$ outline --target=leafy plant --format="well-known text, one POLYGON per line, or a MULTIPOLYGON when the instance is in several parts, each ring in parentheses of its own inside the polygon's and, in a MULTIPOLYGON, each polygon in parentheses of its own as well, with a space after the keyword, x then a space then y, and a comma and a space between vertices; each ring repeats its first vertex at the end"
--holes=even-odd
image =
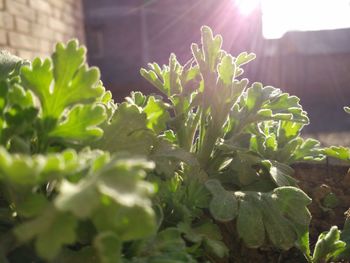
MULTIPOLYGON (((243 66, 255 58, 254 54, 242 53, 235 57, 222 50, 222 37, 213 35, 211 28, 203 27, 201 45, 193 44, 191 48, 193 57, 183 66, 172 53, 168 65, 161 66, 152 62, 147 69, 141 69, 141 75, 159 90, 161 95, 145 95, 135 91, 121 104, 114 103, 110 92, 106 92, 99 78, 99 71, 85 64, 85 50, 73 40, 66 45, 58 44, 51 58, 26 62, 7 54, 0 56, 0 258, 5 262, 102 262, 152 263, 203 262, 228 262, 228 257, 244 262, 239 256, 240 247, 265 248, 282 252, 296 246, 311 260, 307 231, 312 216, 306 207, 312 201, 298 186, 291 164, 301 161, 319 161, 335 149, 321 149, 318 141, 300 137, 301 130, 309 121, 297 98, 270 86, 250 82, 243 77, 243 66)), ((322 235, 313 258, 332 257, 338 230, 331 230, 331 234, 322 235)))
POLYGON ((309 262, 315 263, 322 262, 329 262, 329 260, 334 260, 338 261, 345 260, 349 259, 349 223, 347 218, 343 231, 338 230, 337 226, 334 226, 328 231, 320 234, 314 249, 313 255, 308 254, 307 257, 309 262))
POLYGON ((85 63, 85 49, 79 46, 75 40, 66 45, 58 44, 52 58, 43 60, 37 58, 31 63, 24 62, 6 53, 1 58, 1 68, 0 122, 1 126, 0 169, 0 254, 3 262, 39 262, 36 254, 47 261, 70 262, 85 262, 85 254, 102 262, 120 262, 123 242, 154 235, 156 225, 150 197, 154 191, 153 185, 144 181, 146 170, 151 170, 154 164, 141 157, 113 154, 87 148, 92 141, 101 137, 104 131, 98 126, 108 118, 109 106, 113 104, 99 80, 99 71, 95 68, 88 68, 85 63), (36 253, 30 249, 33 242, 36 253))
MULTIPOLYGON (((169 130, 163 130, 163 136, 179 148, 187 151, 198 160, 198 164, 192 164, 186 160, 176 172, 181 176, 181 181, 168 204, 161 199, 161 205, 172 207, 182 188, 195 181, 198 186, 204 184, 211 196, 209 204, 203 208, 209 209, 210 214, 217 222, 231 222, 236 224, 238 239, 242 239, 246 246, 253 248, 269 245, 285 250, 297 245, 303 247, 307 246, 308 227, 311 217, 306 207, 311 201, 297 186, 297 181, 292 177, 293 169, 288 165, 297 161, 308 160, 320 160, 324 157, 317 141, 311 139, 305 140, 300 137, 300 132, 304 125, 308 123, 308 118, 299 103, 299 99, 270 86, 265 87, 260 83, 248 84, 248 80, 240 77, 243 73, 242 66, 252 60, 256 55, 243 53, 235 58, 221 49, 222 41, 221 36, 213 36, 210 28, 202 27, 202 45, 192 44, 193 58, 183 66, 176 60, 175 54, 170 56, 169 65, 161 67, 155 63, 150 64, 148 70, 142 69, 141 74, 168 98, 170 111, 169 130)), ((183 201, 177 220, 188 222, 202 220, 209 215, 203 211, 195 216, 193 212, 181 214, 181 210, 189 211, 203 207, 192 205, 186 197, 181 197, 183 201)), ((198 199, 205 199, 209 194, 203 191, 198 199)), ((166 178, 164 184, 170 179, 166 178)))

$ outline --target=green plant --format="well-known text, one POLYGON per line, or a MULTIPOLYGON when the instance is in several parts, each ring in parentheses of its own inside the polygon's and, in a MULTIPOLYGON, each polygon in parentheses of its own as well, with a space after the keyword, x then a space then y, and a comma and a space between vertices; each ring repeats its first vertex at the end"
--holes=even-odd
POLYGON ((307 258, 309 262, 314 263, 325 262, 329 262, 329 260, 335 260, 336 262, 345 260, 349 260, 350 256, 350 251, 349 247, 350 241, 350 222, 348 217, 347 217, 342 231, 338 230, 337 226, 333 226, 328 232, 321 233, 319 236, 312 255, 311 257, 310 251, 308 251, 307 258))
POLYGON ((150 197, 154 190, 153 185, 144 181, 145 171, 153 168, 153 163, 141 157, 114 154, 86 148, 95 140, 102 136, 103 130, 97 126, 108 119, 108 110, 107 103, 111 104, 110 94, 105 92, 99 80, 99 71, 95 68, 88 68, 85 64, 85 49, 78 46, 76 41, 71 41, 65 46, 58 44, 52 58, 43 61, 37 58, 30 64, 6 53, 1 55, 0 78, 0 138, 1 144, 0 155, 0 256, 3 262, 26 262, 39 260, 36 255, 46 260, 53 261, 63 258, 60 262, 68 262, 69 255, 79 258, 79 262, 85 262, 85 257, 99 258, 101 262, 115 262, 120 257, 122 242, 149 236, 155 231, 156 225, 150 197), (33 239, 36 253, 31 248, 33 239), (142 221, 143 225, 137 224, 138 220, 142 221))
MULTIPOLYGON (((236 262, 244 262, 239 253, 240 246, 252 248, 264 247, 282 252, 296 246, 310 259, 308 228, 311 216, 306 206, 312 201, 297 185, 291 166, 294 162, 324 159, 325 152, 316 140, 302 138, 299 133, 309 121, 297 98, 270 86, 265 87, 260 83, 250 83, 242 77, 244 65, 255 58, 254 54, 242 53, 235 58, 223 50, 221 36, 214 36, 208 27, 202 27, 202 45, 192 44, 193 57, 184 66, 178 62, 175 55, 170 56, 169 64, 162 67, 155 63, 149 64, 149 69, 141 69, 141 74, 163 94, 146 96, 135 91, 121 104, 114 103, 110 92, 106 92, 99 80, 99 70, 85 65, 85 50, 72 41, 66 45, 58 44, 52 58, 27 62, 7 54, 0 56, 0 255, 2 262, 103 262, 151 263, 210 262, 227 262, 230 257, 236 262)), ((328 257, 328 253, 318 253, 323 257, 328 257)))
MULTIPOLYGON (((170 130, 163 130, 164 138, 175 145, 178 149, 185 150, 194 156, 198 163, 194 164, 192 160, 183 162, 177 171, 181 179, 181 183, 177 183, 175 193, 159 200, 162 206, 174 208, 174 204, 180 204, 177 217, 172 226, 178 225, 181 221, 191 225, 210 216, 219 222, 233 222, 237 226, 233 243, 237 244, 241 238, 247 246, 253 248, 269 245, 284 250, 297 245, 304 251, 308 245, 308 227, 311 217, 306 207, 312 200, 298 188, 296 180, 292 177, 293 169, 288 165, 296 161, 311 160, 319 160, 324 157, 317 141, 311 139, 305 140, 300 137, 300 132, 304 125, 308 123, 308 118, 299 103, 299 99, 270 86, 266 87, 259 83, 248 84, 248 80, 240 78, 243 73, 242 66, 256 57, 252 54, 243 53, 236 57, 231 56, 221 49, 222 40, 220 36, 213 36, 210 28, 202 27, 202 46, 192 45, 193 59, 183 66, 177 61, 175 55, 171 55, 169 65, 162 68, 155 63, 149 65, 149 70, 142 69, 141 74, 167 97, 172 116, 169 122, 170 130), (208 200, 196 205, 191 197, 196 193, 196 200, 208 200), (198 212, 201 208, 209 209, 209 214, 204 211, 198 212)), ((161 189, 166 189, 169 179, 172 184, 174 178, 163 177, 161 189)), ((168 113, 163 109, 163 116, 168 113)), ((215 254, 219 257, 224 255, 215 254)))

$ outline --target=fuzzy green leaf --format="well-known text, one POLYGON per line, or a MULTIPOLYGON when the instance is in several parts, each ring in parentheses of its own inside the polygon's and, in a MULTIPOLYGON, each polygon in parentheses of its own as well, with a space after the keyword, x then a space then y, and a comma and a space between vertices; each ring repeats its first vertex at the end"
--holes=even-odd
POLYGON ((232 84, 234 77, 235 77, 236 65, 235 65, 233 57, 230 55, 225 55, 222 59, 219 65, 218 64, 218 69, 219 77, 225 85, 229 85, 232 84))
POLYGON ((141 180, 145 177, 144 169, 149 169, 153 168, 153 164, 142 159, 131 159, 115 158, 111 160, 105 159, 105 164, 96 170, 94 174, 81 180, 76 184, 65 182, 59 187, 59 194, 54 202, 58 210, 70 212, 79 218, 92 218, 95 225, 101 231, 112 231, 117 234, 121 240, 128 240, 140 238, 153 233, 155 226, 154 214, 149 197, 153 191, 152 185, 141 180), (136 220, 142 220, 143 224, 137 224, 136 220))
POLYGON ((256 55, 253 53, 252 53, 243 52, 239 54, 235 60, 236 65, 240 66, 248 63, 256 58, 256 55))
MULTIPOLYGON (((259 208, 259 204, 253 204, 260 199, 258 192, 254 198, 249 195, 242 199, 239 204, 239 210, 237 222, 237 230, 239 235, 243 240, 247 246, 253 248, 257 248, 263 245, 265 241, 265 231, 262 213, 261 209, 259 208)), ((235 193, 238 195, 241 193, 235 193)))
POLYGON ((205 184, 209 191, 212 193, 213 197, 209 205, 209 209, 211 213, 215 219, 220 221, 225 222, 233 220, 237 216, 238 208, 238 200, 234 197, 233 193, 226 191, 218 180, 208 180, 205 184))
POLYGON ((38 253, 42 258, 50 260, 54 258, 59 252, 62 246, 66 244, 71 244, 76 240, 75 230, 77 223, 76 219, 72 215, 65 213, 60 213, 52 209, 47 209, 44 213, 39 216, 31 221, 26 222, 19 226, 15 229, 15 233, 21 242, 25 242, 30 240, 34 238, 36 239, 35 243, 36 249, 38 253))
POLYGON ((250 192, 249 191, 243 192, 239 191, 232 193, 225 190, 218 180, 208 180, 205 185, 213 195, 209 208, 212 215, 215 219, 223 222, 234 220, 238 215, 237 224, 237 230, 240 236, 248 247, 256 248, 262 246, 268 238, 273 245, 279 248, 286 250, 293 247, 303 233, 299 229, 304 228, 306 231, 312 217, 306 207, 312 200, 300 190, 294 187, 280 187, 268 193, 250 192))
POLYGON ((186 250, 186 245, 184 241, 181 236, 181 232, 176 228, 172 228, 170 227, 160 232, 153 237, 141 243, 140 256, 136 257, 135 261, 131 261, 134 263, 184 263, 193 263, 198 262, 192 258, 186 250))
POLYGON ((99 105, 79 105, 72 108, 67 115, 65 120, 59 123, 48 135, 55 138, 63 138, 70 141, 90 141, 100 137, 103 135, 103 130, 96 126, 104 122, 106 118, 106 113, 103 107, 99 105))
POLYGON ((350 149, 345 147, 339 146, 331 146, 331 147, 323 149, 323 153, 328 156, 331 157, 342 160, 349 161, 350 161, 350 149))
MULTIPOLYGON (((40 103, 43 132, 48 133, 52 132, 50 135, 64 139, 77 141, 97 138, 102 135, 102 131, 94 127, 107 117, 100 109, 95 108, 92 104, 100 98, 105 91, 99 80, 100 74, 97 68, 88 68, 85 64, 85 48, 79 47, 77 41, 72 40, 65 46, 62 44, 57 44, 56 49, 51 59, 42 60, 38 58, 34 59, 31 65, 22 67, 21 72, 21 84, 27 89, 31 90, 37 96, 40 103), (86 121, 87 116, 93 116, 92 121, 86 121), (86 108, 78 104, 89 104, 86 108), (53 124, 47 125, 48 121, 53 124), (76 122, 74 126, 72 122, 76 122), (54 131, 55 127, 58 130, 54 131)), ((44 141, 39 141, 39 143, 48 144, 44 141)))
POLYGON ((338 226, 333 226, 329 231, 321 234, 318 238, 318 240, 315 246, 314 252, 312 260, 316 263, 324 261, 328 261, 338 250, 342 250, 346 245, 346 243, 342 241, 340 241, 340 232, 337 227, 338 226))
POLYGON ((272 119, 277 120, 288 120, 296 122, 307 123, 309 122, 308 118, 305 113, 302 109, 299 103, 299 99, 286 93, 282 93, 279 89, 267 86, 268 87, 263 87, 261 83, 254 83, 247 91, 247 97, 245 100, 245 104, 249 112, 250 111, 257 112, 257 118, 264 120, 272 119))
POLYGON ((144 109, 145 114, 146 112, 147 118, 147 127, 154 131, 157 134, 161 133, 162 131, 166 130, 167 124, 167 122, 170 118, 166 105, 161 100, 157 100, 154 96, 150 96, 144 109))
POLYGON ((34 185, 49 181, 50 180, 62 178, 68 175, 76 172, 84 166, 84 163, 79 162, 78 158, 85 159, 81 156, 78 157, 75 151, 71 150, 66 150, 65 152, 54 154, 49 154, 45 156, 41 155, 36 155, 30 156, 22 154, 10 154, 4 149, 0 147, 0 179, 9 182, 21 185, 36 186, 34 185))
POLYGON ((127 103, 122 103, 117 109, 109 122, 104 123, 101 128, 104 130, 104 135, 94 146, 100 149, 112 152, 127 152, 138 155, 148 155, 150 151, 156 135, 147 127, 147 115, 141 111, 141 109, 135 105, 131 105, 127 103))
POLYGON ((53 56, 53 63, 48 59, 41 61, 38 57, 34 60, 31 66, 22 67, 21 74, 25 87, 30 89, 39 97, 43 111, 43 116, 58 118, 66 107, 79 103, 84 103, 93 101, 103 93, 103 89, 97 85, 99 80, 99 71, 95 68, 88 69, 84 64, 85 56, 85 52, 83 48, 77 46, 77 41, 70 41, 66 48, 61 44, 57 44, 56 51, 53 56), (54 83, 53 89, 51 90, 52 83, 54 83))
POLYGON ((10 74, 17 68, 21 66, 24 62, 22 59, 16 56, 15 56, 4 50, 3 50, 1 51, 0 52, 0 81, 4 80, 10 77, 10 74))

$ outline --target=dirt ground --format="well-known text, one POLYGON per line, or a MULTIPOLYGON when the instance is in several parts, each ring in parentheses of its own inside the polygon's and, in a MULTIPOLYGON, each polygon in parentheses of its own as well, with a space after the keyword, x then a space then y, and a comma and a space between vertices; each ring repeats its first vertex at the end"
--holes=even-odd
POLYGON ((350 165, 332 165, 325 163, 327 164, 300 164, 294 165, 295 172, 295 176, 299 181, 300 186, 313 200, 313 201, 309 208, 313 217, 311 222, 310 235, 312 242, 316 242, 318 234, 329 229, 332 225, 336 225, 341 229, 344 223, 345 216, 344 214, 350 207, 350 165))

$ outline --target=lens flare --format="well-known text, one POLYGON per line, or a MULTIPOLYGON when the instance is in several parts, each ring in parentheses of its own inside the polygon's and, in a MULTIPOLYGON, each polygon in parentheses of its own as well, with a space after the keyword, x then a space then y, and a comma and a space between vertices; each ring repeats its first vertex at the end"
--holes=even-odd
POLYGON ((236 0, 236 4, 239 10, 242 15, 249 15, 255 11, 259 6, 260 4, 260 0, 236 0))

